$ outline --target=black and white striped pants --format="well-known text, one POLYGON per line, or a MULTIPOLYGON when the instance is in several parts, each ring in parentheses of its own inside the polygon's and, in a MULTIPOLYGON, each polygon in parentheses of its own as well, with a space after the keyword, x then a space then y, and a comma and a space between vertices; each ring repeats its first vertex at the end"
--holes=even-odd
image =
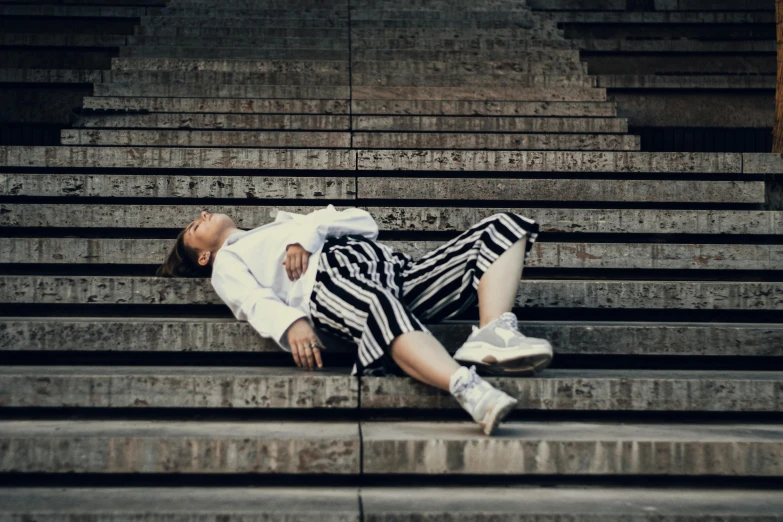
MULTIPOLYGON (((436 322, 456 316, 475 305, 479 281, 487 268, 515 242, 526 239, 525 261, 538 235, 538 224, 531 219, 511 213, 499 213, 481 221, 454 239, 428 253, 416 262, 406 254, 395 252, 387 246, 359 236, 346 236, 328 239, 320 256, 315 286, 310 298, 310 313, 316 328, 358 345, 358 353, 354 373, 363 373, 365 368, 371 368, 383 358, 393 340, 399 335, 413 331, 428 331, 421 321, 436 322)), ((509 274, 510 284, 514 284, 520 274, 509 274)))

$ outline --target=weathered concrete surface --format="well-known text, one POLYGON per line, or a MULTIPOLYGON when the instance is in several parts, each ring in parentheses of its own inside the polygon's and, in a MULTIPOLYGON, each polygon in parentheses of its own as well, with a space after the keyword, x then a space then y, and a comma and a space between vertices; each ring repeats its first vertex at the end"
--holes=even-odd
POLYGON ((477 178, 412 178, 398 177, 390 178, 358 177, 357 190, 362 199, 466 200, 571 201, 595 202, 600 201, 677 202, 710 203, 765 203, 765 182, 719 181, 634 180, 526 179, 477 178))
MULTIPOLYGON (((523 308, 560 308, 665 309, 756 310, 783 310, 783 282, 702 282, 680 281, 635 281, 523 280, 519 285, 515 306, 523 308)), ((206 279, 174 279, 147 277, 107 276, 54 276, 0 275, 0 303, 11 304, 139 304, 145 305, 222 304, 206 279)))
POLYGON ((433 114, 454 115, 515 116, 571 116, 594 117, 609 117, 616 116, 616 108, 612 103, 604 102, 533 102, 485 101, 399 100, 353 100, 352 114, 400 114, 423 115, 433 114))
MULTIPOLYGON (((226 37, 220 39, 221 47, 238 48, 244 47, 251 48, 256 47, 266 49, 301 49, 324 50, 348 50, 348 44, 347 33, 344 38, 328 38, 296 37, 288 38, 282 37, 278 38, 262 37, 226 37)), ((127 36, 128 45, 146 47, 170 47, 174 50, 180 48, 199 47, 204 45, 206 40, 202 37, 188 36, 175 36, 153 35, 149 34, 145 36, 127 36)))
POLYGON ((233 169, 303 169, 326 170, 354 170, 356 163, 356 151, 315 149, 310 150, 264 149, 153 148, 135 147, 131 148, 117 147, 108 148, 75 146, 48 147, 22 146, 0 147, 0 166, 15 167, 128 168, 210 168, 233 169))
POLYGON ((348 130, 350 126, 349 116, 341 115, 299 115, 279 114, 271 115, 249 114, 201 114, 152 113, 140 115, 80 115, 75 123, 75 127, 90 128, 149 128, 188 129, 234 129, 251 130, 262 129, 285 130, 348 130))
POLYGON ((325 38, 346 39, 348 35, 344 28, 305 28, 281 25, 277 27, 258 27, 254 28, 230 26, 209 26, 167 27, 151 25, 143 25, 136 28, 136 34, 142 36, 181 36, 206 38, 208 42, 215 38, 231 37, 260 38, 272 37, 285 38, 300 38, 304 37, 315 38, 325 38))
MULTIPOLYGON (((494 88, 488 87, 398 87, 360 86, 353 86, 353 100, 444 100, 467 101, 499 100, 510 101, 554 101, 601 102, 606 101, 606 91, 600 88, 556 87, 513 88, 501 87, 494 88)), ((104 95, 111 94, 104 90, 96 88, 96 95, 104 95)), ((342 96, 333 96, 339 98, 342 96)))
POLYGON ((520 151, 456 151, 420 150, 412 151, 392 150, 388 151, 378 150, 367 151, 358 150, 358 170, 490 171, 582 172, 675 173, 742 173, 742 155, 735 153, 665 153, 640 152, 582 152, 576 151, 554 152, 520 151))
POLYGON ((426 75, 400 76, 392 74, 386 75, 380 75, 352 73, 351 80, 355 86, 365 86, 369 85, 387 87, 396 86, 407 87, 411 86, 434 87, 464 87, 471 86, 493 88, 500 88, 518 85, 522 88, 531 88, 543 86, 550 87, 567 87, 586 88, 597 87, 596 79, 581 72, 568 76, 543 75, 541 76, 519 75, 512 76, 508 75, 476 76, 432 74, 426 75))
MULTIPOLYGON (((281 349, 271 340, 260 337, 248 323, 226 318, 125 318, 121 320, 109 318, 20 318, 0 318, 0 348, 7 351, 110 351, 235 352, 280 353, 281 349)), ((783 326, 778 324, 731 323, 669 323, 555 322, 522 320, 519 326, 526 335, 550 340, 558 354, 601 355, 639 355, 752 356, 783 357, 783 326)), ((472 322, 448 322, 428 326, 435 336, 453 353, 470 334, 472 322)), ((341 347, 330 345, 330 351, 341 347)), ((347 345, 342 349, 351 351, 347 345)))
POLYGON ((349 81, 347 73, 296 72, 292 73, 261 72, 257 73, 251 72, 195 71, 143 71, 106 71, 103 75, 103 82, 150 84, 173 83, 187 85, 216 84, 243 84, 256 86, 273 85, 290 85, 337 86, 346 85, 349 81))
POLYGON ((460 116, 456 117, 446 116, 353 116, 352 128, 358 131, 393 131, 466 132, 518 132, 541 133, 622 133, 627 132, 627 121, 620 118, 581 118, 571 117, 567 118, 549 117, 542 118, 532 117, 476 117, 460 116))
MULTIPOLYGON (((146 98, 108 97, 85 97, 83 105, 84 109, 99 110, 117 110, 180 113, 184 112, 193 113, 288 113, 311 114, 348 114, 349 110, 348 100, 339 100, 255 99, 176 98, 146 98)), ((600 111, 600 106, 595 109, 600 111)), ((611 105, 605 104, 606 108, 611 105)))
POLYGON ((61 141, 62 145, 137 146, 191 147, 201 146, 208 147, 265 147, 270 148, 297 147, 350 148, 351 134, 347 132, 269 131, 241 131, 219 130, 213 131, 191 130, 110 130, 66 129, 61 132, 61 141))
POLYGON ((440 147, 450 149, 557 150, 640 150, 640 140, 638 136, 626 135, 564 134, 502 134, 492 133, 480 134, 458 133, 425 133, 373 132, 369 133, 353 132, 353 146, 357 148, 378 148, 383 149, 398 148, 405 149, 416 148, 431 149, 440 147))
POLYGON ((590 12, 578 11, 551 11, 546 13, 540 12, 535 13, 542 18, 570 23, 591 24, 599 23, 604 24, 770 24, 775 22, 774 13, 764 12, 678 12, 674 11, 664 12, 624 12, 612 11, 590 12))
MULTIPOLYGON (((542 232, 574 233, 709 234, 783 234, 783 212, 767 211, 676 210, 658 209, 599 209, 514 208, 388 207, 361 206, 371 213, 383 231, 463 231, 479 221, 498 212, 511 211, 533 218, 540 224, 542 232)), ((171 229, 184 227, 203 210, 231 215, 240 228, 253 228, 273 221, 279 210, 301 213, 308 213, 322 207, 298 206, 154 205, 75 205, 38 203, 34 205, 0 203, 0 225, 11 227, 80 227, 133 228, 171 229)))
POLYGON ((229 198, 252 199, 354 199, 356 194, 356 177, 287 177, 243 176, 134 175, 92 174, 0 174, 0 196, 86 197, 171 198, 229 198))
POLYGON ((669 522, 723 522, 730 521, 767 522, 776 521, 783 510, 783 504, 777 491, 726 489, 715 490, 679 488, 579 487, 506 487, 454 487, 442 488, 420 487, 362 487, 361 495, 364 518, 367 522, 401 522, 414 519, 424 522, 468 522, 478 520, 490 520, 500 522, 558 522, 566 520, 570 522, 626 522, 630 520, 669 522))
MULTIPOLYGON (((317 75, 324 74, 347 73, 349 68, 348 64, 342 61, 274 60, 231 60, 197 59, 193 60, 162 58, 113 58, 112 63, 112 69, 116 74, 120 71, 136 72, 143 71, 149 71, 169 73, 177 72, 188 73, 209 71, 234 73, 238 72, 255 73, 313 73, 317 75)), ((225 83, 235 83, 230 80, 225 83)))
POLYGON ((420 81, 426 78, 439 76, 444 79, 460 76, 473 84, 481 78, 489 85, 494 81, 503 82, 511 79, 525 81, 527 76, 570 76, 587 74, 587 64, 574 59, 566 60, 561 59, 557 61, 520 60, 513 62, 443 61, 357 61, 352 63, 352 79, 364 83, 363 78, 387 78, 394 75, 404 75, 405 78, 420 81))
MULTIPOLYGON (((780 412, 783 408, 783 372, 737 372, 650 370, 550 370, 534 378, 487 378, 490 383, 519 400, 517 410, 624 411, 739 411, 780 412)), ((460 409, 459 405, 451 395, 408 378, 388 377, 362 377, 361 382, 361 408, 460 409)))
POLYGON ((13 366, 0 368, 0 407, 134 408, 139 407, 164 408, 272 408, 295 409, 325 408, 348 409, 358 407, 358 383, 347 368, 328 369, 312 371, 288 367, 231 368, 227 367, 138 367, 54 366, 40 367, 13 366))
POLYGON ((671 76, 661 75, 596 75, 598 87, 610 89, 734 89, 740 90, 755 89, 775 90, 775 75, 752 75, 748 76, 726 75, 700 75, 675 75, 671 76))
MULTIPOLYGON (((358 489, 348 487, 311 488, 249 487, 170 488, 152 487, 113 488, 102 487, 98 488, 0 488, 0 521, 9 522, 30 518, 55 522, 63 522, 77 518, 98 518, 107 522, 128 522, 142 518, 151 522, 250 522, 286 522, 317 519, 326 522, 359 522, 358 489)), ((750 495, 750 499, 759 499, 759 495, 750 495)))
POLYGON ((294 422, 219 422, 133 421, 80 421, 5 421, 0 424, 0 446, 7 450, 0 454, 0 471, 23 473, 196 473, 313 474, 356 474, 359 470, 359 441, 356 423, 294 422))
POLYGON ((368 474, 485 475, 613 475, 756 476, 777 477, 783 475, 783 426, 771 424, 760 425, 628 424, 560 422, 517 422, 504 424, 494 437, 486 437, 474 423, 380 422, 363 422, 361 426, 363 439, 364 472, 368 474))
MULTIPOLYGON (((148 84, 126 83, 110 83, 108 84, 95 84, 94 89, 94 96, 166 97, 185 98, 197 97, 218 98, 274 98, 313 99, 317 98, 330 99, 349 99, 349 86, 274 85, 243 85, 221 84, 202 85, 184 84, 148 84)), ((596 101, 605 101, 605 94, 602 99, 596 101)))
MULTIPOLYGON (((224 59, 228 58, 243 59, 288 60, 348 60, 350 56, 348 50, 305 49, 245 47, 193 47, 147 46, 135 47, 130 46, 120 48, 120 57, 158 57, 162 56, 192 59, 224 59)), ((204 36, 203 46, 211 39, 222 38, 220 35, 204 36)), ((303 35, 308 34, 315 29, 300 29, 303 35)), ((345 33, 340 37, 345 38, 345 33)))
MULTIPOLYGON (((528 267, 649 269, 778 270, 783 268, 783 247, 776 245, 630 243, 548 243, 539 241, 534 246, 526 263, 528 267)), ((170 239, 56 238, 0 238, 0 263, 95 264, 153 264, 163 259, 174 241, 170 239)), ((443 241, 382 241, 387 245, 418 258, 441 245, 443 241)))
POLYGON ((775 40, 729 40, 717 41, 686 39, 665 39, 643 40, 609 38, 603 39, 591 39, 569 39, 569 42, 577 48, 586 51, 621 52, 697 53, 741 52, 746 53, 775 53, 775 40))
POLYGON ((783 174, 783 155, 772 153, 745 153, 743 156, 743 170, 748 173, 767 174, 783 174))

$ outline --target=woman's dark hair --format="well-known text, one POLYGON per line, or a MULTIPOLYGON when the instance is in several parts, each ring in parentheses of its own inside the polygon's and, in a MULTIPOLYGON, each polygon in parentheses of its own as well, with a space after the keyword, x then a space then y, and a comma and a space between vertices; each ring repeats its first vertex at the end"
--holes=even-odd
POLYGON ((184 237, 186 229, 183 229, 178 235, 174 246, 168 255, 164 263, 156 270, 156 276, 161 277, 209 277, 211 274, 211 265, 204 266, 198 265, 198 252, 185 244, 184 237))

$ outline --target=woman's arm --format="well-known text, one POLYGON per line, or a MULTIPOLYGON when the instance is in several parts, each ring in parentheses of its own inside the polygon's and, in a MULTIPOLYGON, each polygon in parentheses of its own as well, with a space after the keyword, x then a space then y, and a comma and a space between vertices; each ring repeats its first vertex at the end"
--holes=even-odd
POLYGON ((339 237, 347 235, 360 235, 372 240, 377 239, 379 230, 376 222, 368 212, 355 208, 338 211, 330 205, 324 209, 318 210, 297 219, 295 231, 292 235, 290 245, 298 244, 306 251, 312 253, 319 249, 327 237, 339 237))

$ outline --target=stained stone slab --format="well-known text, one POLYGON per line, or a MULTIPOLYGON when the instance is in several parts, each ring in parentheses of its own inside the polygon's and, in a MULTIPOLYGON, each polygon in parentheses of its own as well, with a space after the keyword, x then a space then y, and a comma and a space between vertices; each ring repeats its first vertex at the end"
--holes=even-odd
POLYGON ((357 179, 357 190, 363 199, 465 200, 580 201, 699 202, 725 203, 730 202, 763 203, 765 199, 765 186, 763 182, 723 181, 630 180, 526 179, 426 178, 361 178, 357 179))
MULTIPOLYGON (((598 87, 595 78, 587 75, 580 71, 568 76, 558 76, 545 74, 540 76, 524 75, 462 75, 424 74, 420 75, 370 74, 352 73, 351 82, 357 86, 377 86, 388 87, 397 86, 406 87, 410 86, 433 87, 466 87, 471 86, 493 88, 500 88, 518 85, 523 88, 533 88, 541 86, 554 87, 570 87, 585 88, 598 87)), ((336 80, 334 84, 339 84, 336 80)))
POLYGON ((189 71, 171 70, 173 71, 143 70, 115 71, 106 71, 103 75, 103 83, 150 83, 154 84, 163 83, 174 83, 187 85, 194 84, 240 84, 261 86, 266 85, 313 85, 336 86, 347 85, 349 81, 347 71, 327 72, 316 72, 312 71, 298 72, 230 72, 206 70, 189 71))
POLYGON ((66 129, 61 132, 61 143, 65 145, 122 146, 204 147, 261 147, 270 148, 291 147, 310 148, 314 147, 335 148, 350 148, 351 136, 349 132, 278 131, 174 130, 127 130, 123 129, 109 130, 66 129))
MULTIPOLYGON (((412 50, 440 52, 457 51, 488 51, 487 59, 496 61, 501 57, 514 56, 521 59, 533 59, 537 61, 575 61, 579 61, 579 47, 567 40, 561 38, 552 40, 540 39, 532 39, 527 35, 522 37, 497 31, 480 33, 454 32, 449 33, 434 29, 428 32, 411 34, 408 30, 403 34, 399 31, 389 31, 381 30, 365 35, 353 31, 351 40, 353 52, 360 61, 367 51, 388 50, 412 50)), ((399 55, 388 60, 400 61, 404 55, 399 55)), ((440 60, 436 58, 426 58, 426 60, 440 60)))
POLYGON ((630 135, 561 134, 505 134, 493 133, 473 134, 465 133, 377 132, 365 133, 356 131, 353 135, 353 146, 357 148, 402 149, 422 148, 429 149, 440 147, 447 149, 486 149, 521 150, 640 150, 640 137, 630 135))
POLYGON ((26 407, 135 408, 140 407, 165 408, 257 408, 310 409, 315 408, 346 409, 358 407, 357 378, 351 377, 348 368, 311 371, 288 367, 231 368, 227 367, 141 367, 51 366, 43 367, 11 366, 0 368, 0 405, 7 407, 26 407))
POLYGON ((266 100, 258 99, 225 99, 203 98, 158 98, 96 97, 85 97, 83 105, 85 109, 100 111, 141 111, 175 113, 243 113, 247 114, 260 113, 337 114, 349 114, 349 100, 321 100, 275 99, 266 100))
POLYGON ((227 473, 278 474, 356 474, 359 470, 359 441, 356 423, 296 422, 229 422, 105 420, 95 421, 5 421, 0 424, 0 445, 7 450, 0 454, 0 471, 16 473, 199 473, 204 474, 227 473))
POLYGON ((474 423, 382 422, 362 422, 364 472, 368 474, 477 475, 582 475, 605 476, 635 475, 672 476, 751 476, 778 477, 783 473, 783 426, 771 424, 632 424, 557 422, 517 422, 504 424, 494 437, 486 437, 474 423))
MULTIPOLYGON (((627 411, 733 411, 780 412, 783 408, 780 392, 783 387, 783 372, 729 372, 653 370, 550 370, 534 378, 487 378, 491 384, 519 400, 518 410, 627 411)), ((460 406, 450 394, 406 377, 361 377, 362 408, 459 410, 460 406)))
POLYGON ((778 491, 728 489, 710 490, 706 489, 635 487, 518 487, 361 487, 363 513, 366 520, 372 522, 409 520, 424 516, 428 521, 466 522, 483 519, 510 522, 536 522, 564 520, 571 522, 625 522, 629 520, 655 520, 661 522, 697 521, 702 522, 724 522, 732 519, 754 522, 774 520, 783 509, 783 504, 778 491))
POLYGON ((215 176, 103 174, 0 174, 0 196, 56 197, 61 196, 67 197, 188 198, 295 199, 354 199, 356 194, 356 178, 348 177, 327 178, 322 177, 215 176))
MULTIPOLYGON (((203 85, 183 84, 163 84, 112 83, 108 84, 96 84, 94 88, 94 96, 163 97, 188 98, 198 97, 227 98, 265 98, 312 99, 318 98, 329 99, 348 99, 350 95, 348 86, 275 85, 244 85, 222 84, 203 85)), ((605 97, 596 101, 605 101, 605 97)), ((2 75, 0 70, 0 80, 2 75)))
POLYGON ((707 75, 696 74, 688 75, 596 75, 598 87, 610 89, 739 89, 743 90, 750 89, 757 89, 774 90, 776 78, 774 74, 768 75, 707 75))
MULTIPOLYGON (((661 234, 724 234, 733 235, 750 234, 775 235, 783 233, 783 212, 770 211, 676 210, 664 209, 536 208, 506 207, 502 208, 371 206, 360 206, 371 213, 382 231, 463 231, 479 221, 498 212, 508 211, 531 217, 539 223, 542 232, 574 233, 661 234)), ((38 203, 33 205, 0 203, 0 225, 10 227, 43 227, 66 228, 74 227, 171 229, 184 227, 203 210, 230 215, 240 228, 253 228, 273 221, 279 210, 301 213, 308 213, 322 207, 281 205, 273 206, 179 205, 158 205, 52 204, 38 203)))
POLYGON ((724 11, 740 10, 767 11, 771 10, 768 4, 763 0, 744 0, 740 3, 733 0, 717 0, 706 2, 703 0, 655 0, 654 6, 657 11, 690 11, 694 10, 707 11, 713 10, 724 11))
MULTIPOLYGON (((269 48, 292 49, 348 50, 348 39, 346 33, 343 38, 306 37, 308 36, 283 38, 255 37, 229 37, 220 40, 221 47, 256 47, 269 48)), ((145 35, 147 36, 129 36, 127 44, 132 46, 181 48, 202 46, 205 42, 203 37, 187 36, 145 35)))
MULTIPOLYGON (((140 36, 177 36, 207 38, 220 38, 224 37, 237 38, 324 38, 345 39, 349 36, 346 28, 317 28, 313 27, 307 28, 280 25, 276 27, 263 27, 209 26, 205 25, 197 26, 178 27, 147 25, 142 25, 135 28, 134 34, 140 36)), ((168 57, 164 55, 160 57, 168 57)))
POLYGON ((502 101, 570 101, 585 102, 590 101, 599 102, 606 101, 606 91, 598 88, 584 88, 576 86, 560 87, 555 86, 551 87, 514 88, 498 87, 387 87, 377 86, 358 86, 353 87, 353 100, 434 100, 479 101, 485 100, 502 101))
MULTIPOLYGON (((232 47, 200 47, 142 46, 120 48, 120 57, 141 57, 156 58, 163 57, 187 59, 253 59, 276 60, 326 60, 330 61, 339 60, 347 61, 350 57, 348 49, 338 50, 315 48, 280 48, 244 47, 240 46, 232 47)), ((220 36, 204 36, 204 42, 210 39, 221 38, 220 36)))
POLYGON ((765 153, 745 153, 743 156, 743 171, 747 173, 758 174, 783 174, 783 155, 779 154, 765 153))
POLYGON ((421 61, 353 61, 351 68, 352 74, 374 74, 379 75, 396 74, 412 76, 435 74, 446 75, 460 75, 464 77, 479 76, 506 76, 516 78, 520 76, 538 76, 542 74, 547 74, 557 76, 567 76, 581 72, 586 74, 585 64, 579 61, 578 56, 570 52, 557 51, 559 60, 545 61, 540 53, 533 53, 530 58, 513 61, 498 60, 485 62, 476 60, 454 61, 425 60, 421 61))
POLYGON ((679 12, 675 11, 653 12, 620 12, 604 11, 600 12, 580 11, 551 11, 546 13, 536 13, 542 17, 564 23, 595 24, 730 24, 771 24, 775 22, 774 13, 766 12, 679 12))
POLYGON ((222 17, 218 18, 193 16, 183 17, 161 17, 153 16, 141 17, 141 25, 151 27, 225 27, 270 28, 281 27, 327 29, 337 29, 348 30, 348 19, 332 17, 328 18, 321 17, 311 18, 303 18, 292 12, 290 17, 282 18, 252 17, 222 17))
POLYGON ((110 148, 75 146, 7 146, 0 148, 0 166, 9 167, 142 168, 211 168, 234 169, 276 169, 353 170, 355 166, 355 152, 347 150, 314 149, 310 150, 270 149, 245 149, 171 148, 117 147, 110 148))
POLYGON ((207 59, 191 60, 164 58, 112 58, 112 69, 116 75, 119 71, 132 72, 146 71, 151 72, 191 72, 258 73, 302 73, 325 74, 347 73, 349 69, 348 63, 341 61, 273 60, 211 60, 207 59))
POLYGON ((353 117, 352 128, 358 131, 468 132, 513 132, 536 133, 624 133, 628 131, 627 120, 622 118, 587 118, 571 117, 567 118, 555 117, 477 117, 461 116, 457 117, 441 116, 378 116, 362 115, 353 117))
MULTIPOLYGON (((421 46, 404 45, 396 42, 388 45, 392 48, 383 47, 353 48, 351 52, 352 59, 358 61, 399 61, 408 60, 413 61, 428 60, 451 61, 473 61, 485 59, 503 59, 509 61, 527 58, 531 52, 537 52, 541 49, 541 45, 529 45, 507 49, 488 46, 483 47, 469 44, 471 42, 458 42, 442 48, 438 47, 432 49, 421 46)), ((562 40, 556 48, 560 49, 569 49, 573 47, 570 41, 562 40)))
MULTIPOLYGON (((526 262, 527 267, 590 269, 673 269, 754 270, 783 270, 783 247, 775 245, 631 243, 554 243, 538 241, 534 246, 526 262)), ((173 239, 115 238, 35 238, 11 237, 0 239, 0 263, 93 264, 153 264, 165 258, 173 243, 173 239)), ((443 241, 395 241, 383 240, 382 242, 417 259, 441 245, 443 241)))
MULTIPOLYGON (((21 318, 0 318, 0 349, 7 351, 63 351, 228 352, 280 353, 281 349, 271 340, 260 337, 249 324, 228 318, 125 318, 121 319, 85 317, 69 318, 46 317, 21 318)), ((522 321, 519 326, 526 335, 550 340, 557 354, 610 355, 748 356, 783 357, 783 324, 725 323, 696 323, 580 322, 522 321)), ((448 322, 441 324, 432 324, 427 326, 450 352, 454 352, 470 334, 472 322, 448 322)), ((330 346, 329 350, 351 347, 330 346)))
POLYGON ((248 130, 262 129, 275 130, 350 130, 349 115, 332 115, 248 114, 150 113, 152 114, 80 115, 74 123, 74 127, 89 128, 126 128, 191 129, 248 130))
MULTIPOLYGON (((359 522, 358 489, 349 487, 308 488, 252 487, 167 488, 153 487, 113 488, 102 487, 98 488, 0 488, 0 520, 7 522, 27 517, 62 522, 76 518, 99 518, 107 522, 129 522, 143 517, 151 522, 193 522, 197 519, 203 522, 245 522, 251 520, 263 520, 267 522, 288 522, 293 519, 305 520, 314 518, 326 522, 359 522)), ((750 499, 759 498, 751 494, 750 499)))
MULTIPOLYGON (((352 105, 352 114, 433 115, 525 116, 537 116, 541 117, 562 116, 597 117, 616 117, 616 105, 609 102, 534 102, 480 101, 406 100, 353 100, 352 105)), ((92 100, 97 98, 89 98, 84 101, 92 100)))
POLYGON ((461 151, 417 150, 413 151, 395 150, 358 150, 358 170, 486 171, 588 172, 708 173, 742 173, 742 155, 737 153, 662 153, 640 152, 583 152, 575 151, 553 152, 521 151, 461 151))
MULTIPOLYGON (((522 308, 591 308, 614 309, 665 309, 756 310, 783 310, 783 283, 773 282, 626 281, 536 280, 523 280, 519 285, 515 306, 522 308)), ((63 276, 3 275, 0 279, 0 304, 76 304, 195 305, 222 304, 207 280, 116 276, 63 276)))

